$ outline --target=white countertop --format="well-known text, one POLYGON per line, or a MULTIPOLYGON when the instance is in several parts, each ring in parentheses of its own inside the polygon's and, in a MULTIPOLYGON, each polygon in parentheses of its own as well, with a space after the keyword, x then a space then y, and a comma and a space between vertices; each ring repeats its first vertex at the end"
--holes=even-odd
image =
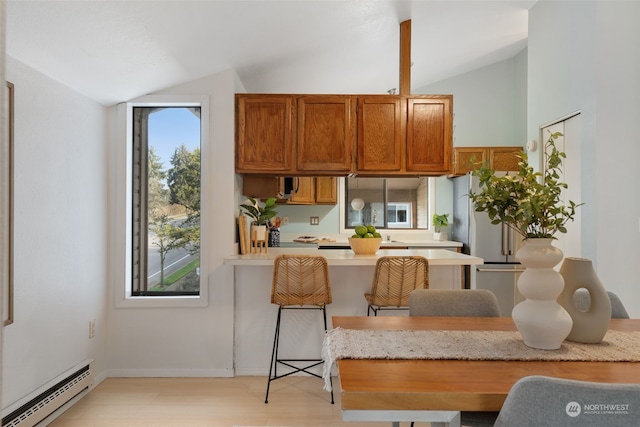
POLYGON ((230 256, 224 259, 224 264, 242 266, 266 266, 273 265, 274 258, 281 254, 297 254, 320 255, 326 258, 330 266, 358 266, 375 265, 380 256, 399 256, 403 255, 418 256, 423 256, 428 259, 430 265, 455 266, 484 264, 483 259, 444 249, 433 249, 389 250, 379 251, 373 255, 356 255, 351 249, 319 250, 315 247, 305 248, 281 248, 269 247, 267 253, 250 254, 230 256))
MULTIPOLYGON (((462 247, 462 243, 453 241, 437 241, 433 240, 423 241, 413 241, 409 240, 399 241, 393 240, 391 241, 383 240, 381 246, 382 249, 386 246, 407 246, 413 248, 453 248, 462 247)), ((332 241, 334 242, 326 241, 319 241, 316 243, 318 247, 327 246, 344 246, 345 248, 349 248, 349 242, 345 240, 332 241)))

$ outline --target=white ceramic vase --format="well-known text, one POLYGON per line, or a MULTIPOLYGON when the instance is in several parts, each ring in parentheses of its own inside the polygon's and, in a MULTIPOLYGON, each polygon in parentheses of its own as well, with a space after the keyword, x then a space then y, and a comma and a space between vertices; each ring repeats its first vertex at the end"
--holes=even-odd
POLYGON ((434 232, 433 235, 433 240, 438 241, 443 241, 447 240, 448 237, 446 233, 438 232, 434 232))
POLYGON ((519 278, 517 283, 518 289, 525 299, 514 307, 512 314, 512 318, 526 345, 533 348, 552 350, 558 349, 571 330, 573 322, 571 316, 556 300, 564 288, 564 281, 562 275, 553 269, 563 258, 562 251, 551 244, 553 240, 549 238, 534 238, 525 240, 524 246, 518 250, 516 257, 526 268, 519 278))
POLYGON ((584 343, 600 343, 608 329, 611 316, 611 303, 606 290, 597 276, 590 259, 566 257, 559 271, 564 279, 564 289, 558 298, 558 302, 565 308, 572 318, 573 326, 567 340, 584 343), (589 305, 584 310, 575 303, 574 294, 580 289, 585 289, 588 293, 589 305))
POLYGON ((250 230, 250 239, 253 241, 266 241, 268 237, 268 231, 266 226, 264 225, 258 225, 252 224, 250 230))

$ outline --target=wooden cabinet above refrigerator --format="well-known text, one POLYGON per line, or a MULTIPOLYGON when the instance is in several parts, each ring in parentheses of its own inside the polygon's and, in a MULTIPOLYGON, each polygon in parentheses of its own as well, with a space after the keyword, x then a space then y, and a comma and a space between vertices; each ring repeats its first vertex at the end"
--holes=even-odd
POLYGON ((519 170, 518 164, 520 160, 518 154, 523 151, 523 147, 516 146, 508 147, 454 147, 453 176, 463 175, 476 169, 475 164, 488 162, 490 167, 497 171, 515 171, 519 170))

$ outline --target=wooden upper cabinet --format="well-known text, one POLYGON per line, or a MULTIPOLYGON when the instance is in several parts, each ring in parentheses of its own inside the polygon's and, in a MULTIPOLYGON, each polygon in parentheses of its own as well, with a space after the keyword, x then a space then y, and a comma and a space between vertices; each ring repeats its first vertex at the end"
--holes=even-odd
POLYGON ((270 174, 284 176, 346 176, 353 173, 366 176, 420 175, 424 177, 451 173, 452 139, 452 95, 280 95, 236 94, 236 172, 246 174, 270 174))
POLYGON ((406 171, 410 173, 415 172, 427 175, 438 175, 451 173, 452 139, 452 96, 435 97, 409 97, 407 111, 407 158, 406 171))
POLYGON ((452 96, 447 95, 437 96, 405 96, 358 96, 357 173, 361 175, 442 175, 451 172, 452 138, 452 96))
POLYGON ((337 177, 316 177, 315 180, 315 200, 316 204, 330 204, 334 205, 338 203, 337 196, 337 177))
POLYGON ((522 151, 524 147, 514 146, 508 147, 454 147, 454 162, 453 175, 463 175, 476 169, 473 164, 481 164, 488 163, 491 168, 497 171, 517 171, 519 168, 518 164, 520 160, 519 155, 522 151))
POLYGON ((406 115, 403 100, 398 96, 381 95, 377 96, 359 96, 357 102, 357 173, 401 172, 405 157, 405 131, 406 115))
POLYGON ((280 172, 291 173, 293 169, 293 143, 294 131, 293 127, 295 110, 293 97, 286 95, 251 95, 237 94, 235 98, 236 104, 236 173, 276 173, 280 172))
POLYGON ((346 95, 305 95, 297 97, 297 113, 296 170, 299 172, 330 175, 348 175, 353 168, 353 153, 355 142, 355 107, 352 96, 346 95))
POLYGON ((290 197, 287 202, 289 204, 315 204, 315 179, 312 177, 293 177, 293 191, 290 197))
POLYGON ((463 175, 475 169, 474 165, 478 163, 484 164, 488 159, 488 151, 486 147, 454 147, 454 162, 453 173, 456 175, 463 175))
POLYGON ((518 164, 521 160, 519 154, 523 151, 523 147, 489 147, 489 159, 491 167, 495 170, 500 171, 515 171, 519 170, 518 164))
POLYGON ((295 204, 299 205, 306 204, 337 204, 337 178, 328 176, 316 177, 299 176, 293 177, 280 177, 275 175, 245 174, 243 178, 243 183, 242 194, 247 197, 252 197, 258 199, 266 199, 272 197, 278 198, 277 203, 282 204, 295 204), (286 178, 290 180, 292 188, 288 198, 284 198, 284 194, 287 188, 285 182, 286 178))

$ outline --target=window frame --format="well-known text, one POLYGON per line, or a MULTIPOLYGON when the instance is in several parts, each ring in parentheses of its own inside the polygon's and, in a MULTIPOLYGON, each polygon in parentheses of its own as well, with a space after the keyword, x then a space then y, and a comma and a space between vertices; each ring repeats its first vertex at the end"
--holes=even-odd
MULTIPOLYGON (((208 152, 209 142, 209 100, 208 96, 192 95, 149 95, 117 105, 116 158, 116 199, 114 204, 116 208, 115 230, 118 230, 115 240, 116 277, 114 294, 116 307, 208 307, 208 276, 206 262, 208 250, 206 239, 201 239, 200 268, 200 295, 157 295, 133 296, 132 291, 132 255, 133 251, 131 234, 132 230, 133 153, 132 122, 131 118, 134 107, 200 107, 201 111, 200 133, 201 137, 201 171, 206 169, 208 162, 203 153, 208 152)), ((207 192, 207 182, 203 179, 201 183, 201 198, 207 192)), ((206 218, 205 203, 202 203, 201 218, 206 218)), ((204 227, 201 223, 201 234, 205 235, 204 227)))
MULTIPOLYGON (((340 177, 338 182, 339 218, 340 234, 354 234, 354 227, 346 227, 346 211, 347 207, 344 200, 346 193, 346 177, 340 177)), ((435 211, 436 201, 436 177, 427 177, 428 192, 427 197, 427 217, 430 218, 435 211)), ((414 236, 418 233, 426 233, 433 232, 433 226, 430 220, 426 229, 414 229, 390 228, 382 229, 382 234, 388 234, 393 233, 394 236, 410 235, 414 236)), ((394 178, 393 176, 385 177, 386 178, 394 178)))
POLYGON ((406 226, 412 223, 412 203, 408 202, 387 202, 387 229, 391 230, 400 229, 407 229, 406 226), (390 207, 394 207, 396 213, 401 210, 407 212, 405 221, 390 221, 390 216, 388 212, 390 207))

